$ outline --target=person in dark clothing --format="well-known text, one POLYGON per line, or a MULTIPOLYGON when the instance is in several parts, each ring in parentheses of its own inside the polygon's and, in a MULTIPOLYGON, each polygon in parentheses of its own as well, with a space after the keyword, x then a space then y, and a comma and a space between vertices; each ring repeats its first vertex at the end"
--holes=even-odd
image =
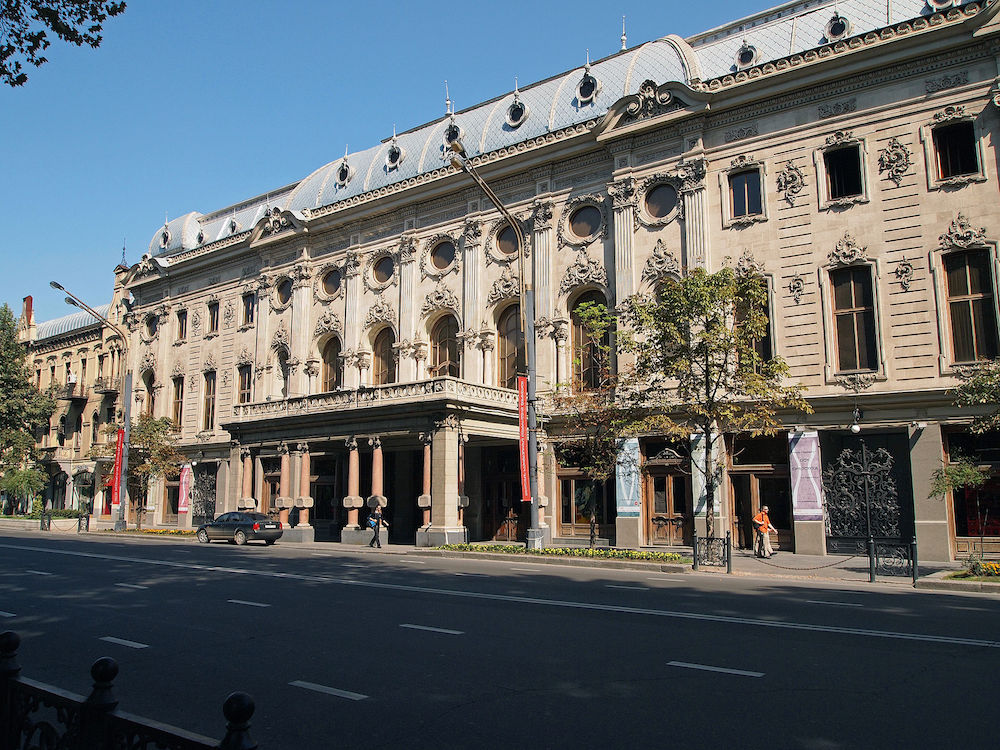
POLYGON ((380 535, 380 530, 383 526, 388 529, 388 524, 383 518, 382 507, 377 505, 372 511, 369 517, 369 525, 373 530, 373 537, 368 547, 374 547, 381 548, 380 535))

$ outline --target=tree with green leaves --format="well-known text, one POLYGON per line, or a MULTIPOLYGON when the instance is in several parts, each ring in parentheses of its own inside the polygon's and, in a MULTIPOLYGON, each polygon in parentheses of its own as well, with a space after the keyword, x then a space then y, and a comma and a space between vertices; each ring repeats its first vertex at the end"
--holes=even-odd
POLYGON ((0 488, 7 496, 24 500, 38 492, 45 486, 47 478, 39 466, 35 434, 42 429, 48 429, 49 420, 56 407, 55 399, 40 392, 32 382, 27 362, 27 348, 18 340, 16 320, 8 305, 4 304, 0 308, 0 488))
MULTIPOLYGON (((146 509, 150 484, 159 478, 176 476, 187 458, 175 448, 176 426, 170 418, 155 418, 142 414, 131 426, 129 438, 128 467, 127 481, 131 508, 137 527, 141 529, 146 509)), ((91 449, 90 456, 96 459, 114 457, 115 439, 96 445, 91 449)), ((116 436, 120 426, 112 424, 105 427, 109 436, 116 436)))
POLYGON ((782 428, 781 411, 812 412, 799 384, 787 383, 788 367, 782 358, 761 351, 760 343, 769 336, 767 293, 764 277, 751 268, 735 269, 727 266, 714 273, 696 267, 681 278, 666 277, 652 296, 634 296, 625 302, 618 338, 620 349, 632 358, 628 392, 619 387, 619 395, 645 410, 633 427, 636 433, 666 434, 689 444, 691 436, 701 436, 699 449, 690 466, 704 480, 708 537, 714 537, 715 493, 722 477, 722 462, 715 460, 725 433, 746 433, 770 436, 782 428))
POLYGON ((102 41, 101 31, 106 20, 124 12, 127 3, 105 0, 0 0, 0 81, 11 87, 22 86, 28 78, 24 70, 25 63, 38 68, 49 60, 42 53, 51 46, 49 33, 64 42, 78 46, 99 47, 102 41))
POLYGON ((1000 360, 989 360, 975 365, 958 368, 958 376, 961 382, 955 393, 955 404, 966 408, 987 407, 987 412, 974 417, 969 427, 970 431, 977 434, 1000 429, 1000 360))

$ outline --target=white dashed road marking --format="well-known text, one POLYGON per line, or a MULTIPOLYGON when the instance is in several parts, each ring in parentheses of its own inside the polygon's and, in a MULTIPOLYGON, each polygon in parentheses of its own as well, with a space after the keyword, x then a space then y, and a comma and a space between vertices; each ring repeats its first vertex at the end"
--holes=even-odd
POLYGON ((231 599, 226 601, 230 603, 238 604, 248 606, 259 607, 264 608, 272 606, 266 603, 261 603, 249 601, 241 600, 231 599))
POLYGON ((369 696, 361 694, 304 681, 297 680, 289 683, 289 685, 348 699, 356 701, 367 699, 369 696))
POLYGON ((669 577, 647 577, 647 580, 658 581, 683 582, 684 579, 675 578, 669 577))
POLYGON ((509 569, 513 571, 535 572, 539 571, 539 568, 525 567, 513 567, 509 569))
POLYGON ((425 626, 410 624, 400 624, 400 628, 405 628, 417 630, 448 634, 459 635, 463 634, 463 631, 425 626))
POLYGON ((35 570, 26 570, 25 572, 32 574, 45 576, 49 576, 54 575, 50 572, 35 570))
POLYGON ((139 585, 126 583, 116 583, 115 586, 123 588, 133 589, 138 590, 144 590, 149 588, 143 585, 139 585))
POLYGON ((129 640, 121 639, 110 636, 100 637, 100 640, 111 643, 124 646, 135 649, 147 648, 149 645, 129 640))
POLYGON ((712 666, 681 662, 672 661, 667 664, 670 666, 722 673, 728 674, 758 678, 763 677, 765 673, 732 669, 712 666))
POLYGON ((835 602, 834 601, 806 600, 806 603, 834 606, 851 607, 861 607, 864 605, 857 603, 835 602))
POLYGON ((640 586, 618 585, 608 584, 605 587, 613 589, 630 590, 647 591, 650 589, 648 587, 640 586))
POLYGON ((13 613, 4 611, 0 611, 0 617, 9 618, 10 618, 17 616, 13 613))

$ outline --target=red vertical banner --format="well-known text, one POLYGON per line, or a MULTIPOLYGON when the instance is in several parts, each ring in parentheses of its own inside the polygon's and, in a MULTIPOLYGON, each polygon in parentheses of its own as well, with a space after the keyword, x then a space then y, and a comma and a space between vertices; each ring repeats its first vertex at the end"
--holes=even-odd
POLYGON ((531 497, 529 471, 527 418, 527 377, 518 376, 517 380, 519 433, 519 451, 522 498, 522 502, 531 502, 531 497))
POLYGON ((121 471, 123 456, 124 434, 124 429, 118 429, 111 485, 112 493, 112 500, 111 500, 113 511, 120 505, 121 487, 121 471))

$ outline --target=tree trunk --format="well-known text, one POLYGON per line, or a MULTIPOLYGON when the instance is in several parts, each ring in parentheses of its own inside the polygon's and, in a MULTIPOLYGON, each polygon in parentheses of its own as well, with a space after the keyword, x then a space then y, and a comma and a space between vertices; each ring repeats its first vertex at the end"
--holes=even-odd
POLYGON ((596 547, 596 513, 592 513, 590 517, 590 548, 592 549, 596 547))
POLYGON ((713 447, 710 430, 705 432, 705 456, 704 460, 706 503, 706 529, 708 538, 713 539, 715 535, 714 516, 714 496, 715 486, 713 456, 713 447))

